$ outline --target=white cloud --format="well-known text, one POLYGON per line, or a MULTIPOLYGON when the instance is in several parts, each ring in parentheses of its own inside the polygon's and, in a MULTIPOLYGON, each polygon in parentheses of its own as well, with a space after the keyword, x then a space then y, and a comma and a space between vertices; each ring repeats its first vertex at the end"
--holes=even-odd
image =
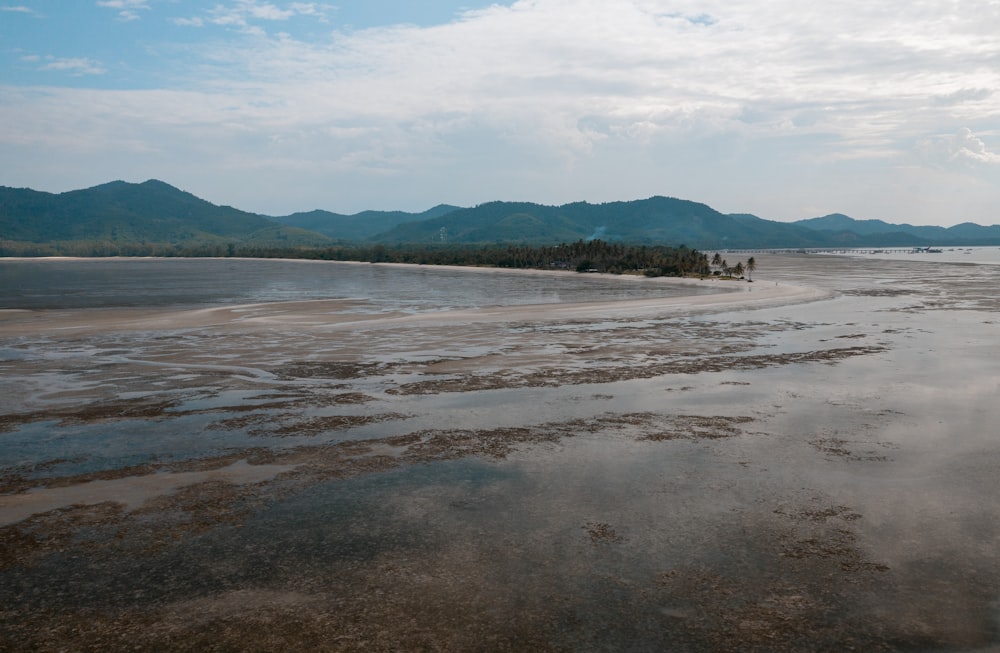
POLYGON ((918 150, 923 157, 925 161, 933 165, 943 165, 960 164, 964 165, 985 164, 1000 164, 1000 153, 993 152, 988 149, 985 142, 970 129, 962 127, 956 133, 925 139, 919 143, 918 150))
POLYGON ((34 10, 26 6, 0 6, 0 11, 6 12, 17 13, 22 13, 26 14, 37 15, 34 10))
POLYGON ((320 17, 325 19, 329 13, 334 9, 330 4, 310 2, 312 3, 294 2, 290 6, 291 10, 299 15, 320 17))
POLYGON ((74 76, 93 75, 104 75, 107 71, 101 65, 89 58, 59 58, 50 56, 45 58, 28 56, 21 59, 32 62, 43 62, 38 70, 47 71, 55 71, 66 72, 74 76))
MULTIPOLYGON (((335 11, 326 3, 237 0, 217 4, 195 16, 173 19, 177 25, 226 27, 225 37, 195 47, 196 64, 171 71, 175 89, 121 96, 104 94, 26 97, 6 113, 17 138, 52 143, 54 124, 70 124, 77 140, 91 137, 98 151, 176 154, 180 172, 197 179, 192 161, 205 161, 204 176, 247 174, 233 192, 250 193, 277 178, 297 187, 314 174, 319 188, 351 206, 311 202, 329 208, 367 208, 385 201, 385 176, 392 176, 398 191, 434 201, 622 199, 659 193, 679 195, 769 217, 802 217, 786 198, 794 178, 800 203, 834 205, 863 185, 876 197, 881 180, 912 161, 913 144, 924 141, 925 161, 996 163, 987 130, 1000 105, 1000 8, 994 0, 900 4, 847 0, 819 5, 788 0, 528 0, 466 12, 449 24, 426 28, 411 26, 320 33, 311 40, 297 40, 295 17, 323 20, 335 11)), ((105 7, 137 10, 141 1, 109 0, 105 7)), ((915 211, 924 210, 902 193, 895 200, 915 211)))
POLYGON ((901 144, 941 118, 943 111, 963 113, 963 98, 997 106, 988 93, 964 89, 996 87, 1000 78, 994 67, 956 73, 954 61, 962 56, 987 60, 998 55, 997 45, 977 38, 959 39, 926 15, 906 23, 906 17, 892 13, 893 30, 885 24, 889 16, 865 5, 812 10, 736 6, 699 3, 688 12, 678 12, 673 2, 536 0, 471 12, 454 24, 428 29, 400 27, 339 34, 333 45, 275 42, 271 48, 225 55, 246 60, 257 82, 281 95, 311 88, 310 95, 321 104, 329 103, 334 115, 357 113, 395 121, 418 120, 425 112, 464 111, 509 137, 587 152, 592 142, 635 134, 681 137, 733 131, 757 136, 826 133, 841 137, 840 158, 883 156, 906 149, 901 144))
POLYGON ((280 21, 287 20, 296 14, 293 10, 281 9, 271 3, 260 4, 253 2, 245 2, 242 9, 249 17, 266 20, 275 20, 280 21))
POLYGON ((118 10, 119 19, 123 21, 132 21, 141 19, 138 10, 149 10, 150 8, 147 0, 97 0, 97 6, 118 10))
POLYGON ((203 27, 205 23, 203 19, 199 17, 184 18, 182 17, 177 17, 169 19, 172 23, 180 26, 203 27))
POLYGON ((993 164, 1000 164, 1000 153, 993 152, 988 150, 984 142, 967 128, 964 128, 959 131, 954 140, 955 152, 954 156, 958 158, 963 158, 977 162, 993 164))
POLYGON ((280 22, 289 20, 297 16, 307 16, 326 22, 328 14, 334 12, 334 7, 330 4, 310 2, 295 2, 280 4, 258 0, 236 0, 228 4, 217 4, 198 16, 171 19, 174 24, 199 27, 209 24, 230 28, 240 32, 260 36, 266 34, 265 30, 254 22, 280 22))

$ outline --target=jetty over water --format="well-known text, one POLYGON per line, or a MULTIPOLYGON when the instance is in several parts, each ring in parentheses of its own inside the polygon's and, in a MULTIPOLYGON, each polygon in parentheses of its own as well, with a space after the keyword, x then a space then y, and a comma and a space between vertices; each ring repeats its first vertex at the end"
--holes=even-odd
MULTIPOLYGON (((927 247, 906 247, 900 248, 895 247, 891 248, 772 248, 728 249, 717 250, 721 253, 739 254, 838 254, 852 255, 863 254, 902 254, 925 253, 941 253, 943 249, 927 247)), ((715 251, 709 248, 705 251, 715 251)))

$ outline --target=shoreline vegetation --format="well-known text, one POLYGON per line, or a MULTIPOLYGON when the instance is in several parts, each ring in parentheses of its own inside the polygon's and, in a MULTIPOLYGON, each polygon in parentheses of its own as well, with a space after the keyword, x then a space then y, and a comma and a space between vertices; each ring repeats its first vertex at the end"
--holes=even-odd
POLYGON ((595 239, 551 246, 505 245, 387 245, 276 248, 267 247, 206 246, 187 248, 163 247, 155 244, 122 246, 109 244, 100 247, 83 243, 41 245, 29 248, 10 248, 8 243, 0 243, 0 258, 77 257, 81 258, 140 257, 173 258, 223 258, 284 259, 504 268, 509 269, 570 270, 583 273, 642 274, 648 277, 708 276, 742 278, 744 273, 751 274, 757 265, 753 257, 731 267, 717 254, 710 260, 706 254, 685 245, 631 245, 595 239))

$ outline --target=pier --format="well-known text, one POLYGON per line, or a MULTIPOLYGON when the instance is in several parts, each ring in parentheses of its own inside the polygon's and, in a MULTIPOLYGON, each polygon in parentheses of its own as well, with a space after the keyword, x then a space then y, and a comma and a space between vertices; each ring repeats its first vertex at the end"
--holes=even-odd
POLYGON ((922 253, 938 253, 943 251, 937 248, 911 247, 900 248, 893 247, 891 248, 773 248, 741 249, 726 249, 716 250, 706 249, 706 251, 715 251, 726 254, 837 254, 899 254, 922 253))

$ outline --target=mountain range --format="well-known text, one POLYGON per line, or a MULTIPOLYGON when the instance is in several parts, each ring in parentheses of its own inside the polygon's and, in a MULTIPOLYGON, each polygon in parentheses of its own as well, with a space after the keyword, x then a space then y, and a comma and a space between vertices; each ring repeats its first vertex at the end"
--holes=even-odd
POLYGON ((555 207, 523 202, 490 202, 469 208, 441 205, 420 213, 373 211, 344 215, 321 210, 282 216, 267 216, 215 205, 161 181, 151 180, 138 184, 116 181, 94 187, 57 194, 0 186, 0 245, 81 242, 102 242, 116 244, 155 243, 174 246, 319 247, 340 244, 552 244, 597 238, 634 244, 681 244, 704 250, 724 249, 990 245, 1000 245, 1000 225, 987 226, 965 223, 948 228, 889 223, 878 220, 856 220, 840 213, 788 223, 768 220, 749 214, 723 214, 702 203, 666 197, 596 204, 580 202, 555 207))

